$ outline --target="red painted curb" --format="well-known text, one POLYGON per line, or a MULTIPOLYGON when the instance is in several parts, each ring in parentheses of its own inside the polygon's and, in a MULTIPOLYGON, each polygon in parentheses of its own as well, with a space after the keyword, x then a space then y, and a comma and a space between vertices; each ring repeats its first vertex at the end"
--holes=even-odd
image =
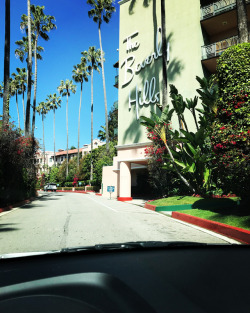
POLYGON ((80 193, 87 194, 87 192, 83 191, 79 191, 65 190, 58 190, 55 192, 67 192, 80 193))
POLYGON ((134 199, 131 197, 118 197, 117 200, 120 201, 124 201, 122 202, 126 201, 130 201, 134 199))
POLYGON ((103 195, 101 193, 97 193, 94 195, 101 196, 103 195))
POLYGON ((0 208, 0 213, 7 211, 9 211, 14 208, 17 207, 21 206, 25 204, 27 204, 36 199, 34 198, 36 197, 32 197, 32 198, 18 202, 16 203, 3 208, 0 208))
POLYGON ((154 211, 156 210, 156 206, 154 205, 150 205, 152 204, 145 203, 144 208, 154 211))
POLYGON ((250 231, 220 223, 218 222, 206 220, 201 218, 192 216, 187 214, 176 212, 172 212, 172 217, 192 224, 208 229, 213 231, 244 243, 250 244, 250 231))

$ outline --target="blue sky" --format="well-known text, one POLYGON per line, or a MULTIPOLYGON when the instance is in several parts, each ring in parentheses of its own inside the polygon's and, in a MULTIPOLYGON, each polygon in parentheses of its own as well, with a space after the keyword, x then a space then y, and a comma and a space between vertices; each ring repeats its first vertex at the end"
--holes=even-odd
MULTIPOLYGON (((72 79, 72 74, 73 66, 80 62, 81 55, 81 51, 88 50, 89 46, 99 47, 98 26, 88 16, 88 10, 90 10, 90 6, 86 4, 86 0, 34 0, 30 2, 36 5, 45 6, 45 14, 55 16, 57 28, 49 33, 50 39, 47 43, 40 39, 39 43, 45 50, 42 54, 43 60, 38 62, 38 77, 37 106, 40 102, 45 101, 48 94, 56 93, 61 80, 72 79)), ((102 28, 102 37, 103 49, 105 53, 105 69, 108 109, 112 107, 113 103, 117 100, 118 94, 117 89, 113 87, 116 73, 116 69, 112 65, 118 60, 119 34, 119 5, 115 2, 116 11, 113 15, 109 24, 103 23, 102 28)), ((15 41, 21 39, 25 34, 20 31, 20 22, 22 13, 27 14, 27 0, 11 0, 11 45, 10 74, 16 71, 16 67, 26 67, 26 62, 22 63, 19 59, 16 59, 14 52, 16 48, 15 41)), ((94 138, 96 138, 101 125, 105 125, 105 118, 104 101, 102 79, 101 73, 94 72, 94 138)), ((83 92, 81 116, 80 146, 86 143, 90 143, 90 114, 91 86, 90 81, 83 84, 83 92)), ((80 84, 77 84, 77 90, 76 94, 72 94, 69 99, 69 147, 73 145, 77 147, 78 115, 80 95, 80 84)), ((62 106, 56 112, 56 150, 61 149, 66 149, 66 96, 62 100, 62 106)), ((0 76, 0 80, 3 81, 4 50, 4 16, 5 0, 0 0, 0 76)), ((53 113, 52 111, 46 116, 45 123, 45 140, 46 150, 53 150, 53 113)), ((37 115, 35 135, 42 144, 42 125, 41 116, 37 115)), ((17 125, 17 112, 14 96, 10 102, 10 115, 17 125)), ((20 95, 19 102, 19 107, 21 124, 21 128, 23 128, 22 100, 20 95)), ((0 114, 2 114, 2 98, 0 101, 0 114)))

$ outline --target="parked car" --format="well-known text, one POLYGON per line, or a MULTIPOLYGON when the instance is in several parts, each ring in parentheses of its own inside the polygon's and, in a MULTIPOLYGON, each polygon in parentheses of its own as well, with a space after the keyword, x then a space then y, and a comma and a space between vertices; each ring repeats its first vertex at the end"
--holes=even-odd
POLYGON ((57 185, 54 183, 48 183, 48 184, 44 186, 44 191, 51 191, 56 192, 57 188, 57 185))

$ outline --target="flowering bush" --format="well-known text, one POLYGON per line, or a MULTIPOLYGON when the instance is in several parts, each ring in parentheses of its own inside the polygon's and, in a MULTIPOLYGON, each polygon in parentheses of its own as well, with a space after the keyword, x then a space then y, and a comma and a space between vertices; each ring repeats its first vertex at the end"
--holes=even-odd
POLYGON ((79 180, 77 175, 75 174, 74 178, 73 183, 72 182, 73 187, 77 187, 78 183, 78 179, 79 180))
POLYGON ((34 156, 37 148, 37 144, 31 138, 27 138, 21 135, 20 130, 15 128, 14 124, 10 123, 3 127, 0 120, 0 206, 9 204, 29 197, 35 195, 36 179, 36 174, 34 162, 34 156))
POLYGON ((247 43, 228 48, 219 59, 217 70, 218 72, 218 83, 219 91, 218 110, 214 125, 211 139, 214 152, 216 156, 216 162, 219 171, 219 175, 224 187, 228 192, 232 192, 243 198, 249 196, 250 192, 250 100, 250 44, 247 43))

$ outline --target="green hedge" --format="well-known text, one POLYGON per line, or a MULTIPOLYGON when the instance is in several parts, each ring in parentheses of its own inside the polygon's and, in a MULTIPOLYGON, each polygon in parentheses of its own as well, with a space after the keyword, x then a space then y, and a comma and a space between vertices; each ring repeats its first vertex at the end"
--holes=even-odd
POLYGON ((92 190, 96 192, 98 192, 100 188, 97 186, 88 186, 87 185, 86 190, 92 190))
POLYGON ((223 185, 223 190, 230 193, 234 193, 242 198, 249 197, 250 191, 250 130, 250 62, 250 43, 245 43, 229 47, 222 55, 219 59, 217 67, 217 72, 219 99, 217 102, 218 109, 216 118, 213 127, 212 142, 214 152, 216 156, 216 162, 220 179, 223 185))
POLYGON ((75 190, 85 190, 85 187, 75 187, 75 190))

